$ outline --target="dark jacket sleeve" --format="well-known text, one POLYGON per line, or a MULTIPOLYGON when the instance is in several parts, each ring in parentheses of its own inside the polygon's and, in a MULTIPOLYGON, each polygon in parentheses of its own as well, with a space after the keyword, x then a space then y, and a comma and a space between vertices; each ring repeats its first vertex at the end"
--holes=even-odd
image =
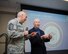
MULTIPOLYGON (((36 44, 37 43, 38 44, 42 41, 38 33, 33 37, 30 37, 29 39, 32 44, 36 44)), ((33 31, 29 31, 29 35, 31 32, 33 31)))
MULTIPOLYGON (((43 42, 49 42, 51 40, 49 39, 42 39, 43 42)), ((40 36, 45 35, 44 31, 41 30, 42 35, 40 36)))
POLYGON ((49 39, 43 39, 44 42, 49 42, 51 40, 49 39))

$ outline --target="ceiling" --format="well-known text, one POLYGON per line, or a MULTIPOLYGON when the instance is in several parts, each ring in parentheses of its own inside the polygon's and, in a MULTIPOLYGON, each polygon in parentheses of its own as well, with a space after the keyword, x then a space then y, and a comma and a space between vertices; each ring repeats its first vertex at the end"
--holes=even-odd
POLYGON ((0 7, 10 7, 15 8, 20 4, 21 4, 34 5, 34 6, 45 7, 43 8, 47 7, 45 8, 51 8, 60 10, 64 10, 68 11, 68 2, 66 2, 62 0, 0 0, 0 7))

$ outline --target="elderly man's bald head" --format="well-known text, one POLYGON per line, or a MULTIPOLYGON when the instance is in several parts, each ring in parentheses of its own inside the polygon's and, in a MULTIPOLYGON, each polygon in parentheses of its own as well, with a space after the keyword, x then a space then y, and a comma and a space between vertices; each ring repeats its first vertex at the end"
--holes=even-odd
POLYGON ((27 16, 25 12, 24 11, 20 11, 19 13, 18 11, 17 17, 22 24, 25 20, 26 21, 27 16))
POLYGON ((35 20, 34 18, 34 22, 39 21, 40 23, 40 19, 36 18, 35 20))
POLYGON ((34 27, 39 28, 40 24, 40 19, 36 18, 35 20, 34 18, 34 27))

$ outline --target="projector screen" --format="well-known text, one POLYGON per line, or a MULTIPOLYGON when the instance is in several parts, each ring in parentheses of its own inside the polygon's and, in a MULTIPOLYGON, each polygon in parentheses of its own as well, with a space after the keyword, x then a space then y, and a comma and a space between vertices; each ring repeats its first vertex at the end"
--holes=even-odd
MULTIPOLYGON (((35 18, 39 18, 41 23, 40 28, 46 33, 44 34, 49 34, 49 32, 52 36, 52 38, 50 42, 45 42, 45 44, 47 51, 60 50, 68 50, 68 16, 66 15, 59 14, 44 12, 37 11, 29 10, 23 10, 26 11, 27 15, 27 20, 25 25, 27 25, 27 26, 30 30, 33 26, 33 21, 35 18)), ((29 40, 26 40, 25 43, 25 50, 26 52, 30 52, 31 50, 31 45, 29 40)))

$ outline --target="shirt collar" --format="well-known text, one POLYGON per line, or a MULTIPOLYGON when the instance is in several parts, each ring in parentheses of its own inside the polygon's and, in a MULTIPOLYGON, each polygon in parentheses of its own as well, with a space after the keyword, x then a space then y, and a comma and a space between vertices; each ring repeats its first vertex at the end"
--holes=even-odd
POLYGON ((19 22, 19 19, 17 18, 18 23, 22 25, 24 23, 19 22))

